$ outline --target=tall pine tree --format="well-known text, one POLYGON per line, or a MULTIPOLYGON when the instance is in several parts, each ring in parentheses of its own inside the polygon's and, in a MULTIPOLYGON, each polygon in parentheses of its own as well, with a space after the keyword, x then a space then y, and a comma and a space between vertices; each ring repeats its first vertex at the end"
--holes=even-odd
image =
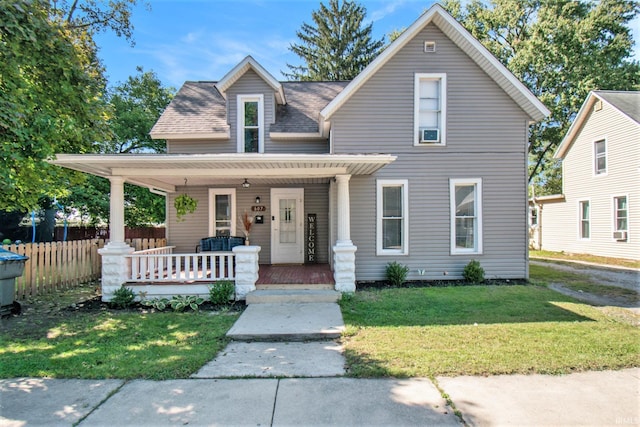
POLYGON ((319 10, 313 11, 312 16, 315 25, 303 23, 301 29, 296 33, 301 42, 290 45, 290 50, 300 57, 305 65, 296 65, 286 64, 291 73, 283 72, 286 77, 296 80, 311 81, 325 81, 351 80, 361 72, 378 54, 384 46, 384 38, 380 40, 372 40, 372 23, 365 25, 366 7, 351 1, 330 0, 328 6, 321 2, 319 10))

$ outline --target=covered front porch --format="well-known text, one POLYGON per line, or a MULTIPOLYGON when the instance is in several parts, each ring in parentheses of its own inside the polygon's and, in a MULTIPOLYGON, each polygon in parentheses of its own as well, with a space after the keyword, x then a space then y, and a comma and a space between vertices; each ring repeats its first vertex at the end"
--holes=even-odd
MULTIPOLYGON (((148 297, 159 292, 164 295, 208 295, 208 285, 219 280, 235 281, 237 299, 243 299, 258 286, 273 284, 278 281, 302 281, 294 285, 310 285, 319 280, 341 292, 355 292, 355 253, 357 249, 351 240, 349 181, 353 175, 369 175, 395 160, 395 156, 385 155, 278 154, 232 153, 221 154, 58 155, 55 164, 108 178, 111 184, 110 199, 110 226, 111 240, 100 252, 103 258, 102 287, 103 300, 110 300, 114 291, 124 284, 141 288, 148 297), (184 191, 188 181, 190 190, 209 195, 200 215, 181 223, 169 220, 167 224, 169 246, 149 252, 136 252, 124 242, 124 182, 146 187, 155 192, 167 195, 169 201, 177 194, 184 191), (329 255, 321 268, 301 267, 308 260, 301 258, 292 266, 274 265, 292 263, 286 259, 277 259, 285 245, 276 246, 278 236, 285 236, 283 241, 298 241, 308 239, 308 230, 296 233, 274 233, 274 224, 278 224, 278 215, 288 215, 293 212, 290 206, 280 213, 278 203, 296 188, 305 189, 311 187, 323 189, 325 202, 314 201, 313 193, 296 208, 303 213, 304 203, 324 209, 328 224, 323 235, 329 255), (208 236, 241 234, 237 219, 240 209, 246 210, 255 198, 257 206, 261 196, 271 202, 260 208, 261 220, 272 233, 265 232, 250 239, 251 245, 235 247, 230 251, 196 252, 196 239, 208 236), (223 198, 215 198, 219 194, 227 195, 229 229, 221 233, 215 209, 223 198), (256 191, 248 194, 245 183, 250 183, 256 191), (262 259, 267 260, 268 265, 260 265, 262 259)), ((167 202, 168 215, 173 205, 167 202)))

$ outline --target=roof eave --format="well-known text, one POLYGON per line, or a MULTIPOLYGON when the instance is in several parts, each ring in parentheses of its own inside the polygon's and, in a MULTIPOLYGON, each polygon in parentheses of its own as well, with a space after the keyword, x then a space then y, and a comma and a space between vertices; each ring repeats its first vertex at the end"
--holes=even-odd
POLYGON ((588 95, 577 114, 565 136, 556 150, 554 154, 554 159, 563 159, 578 133, 587 117, 587 113, 592 107, 596 99, 601 99, 592 90, 588 95))

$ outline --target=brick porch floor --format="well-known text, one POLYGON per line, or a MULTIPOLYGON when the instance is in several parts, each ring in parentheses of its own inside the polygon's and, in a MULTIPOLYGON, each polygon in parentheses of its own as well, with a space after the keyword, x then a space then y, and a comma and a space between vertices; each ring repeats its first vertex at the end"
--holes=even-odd
POLYGON ((333 277, 333 272, 328 264, 308 264, 304 265, 259 265, 259 278, 256 285, 282 284, 331 285, 335 285, 333 277))

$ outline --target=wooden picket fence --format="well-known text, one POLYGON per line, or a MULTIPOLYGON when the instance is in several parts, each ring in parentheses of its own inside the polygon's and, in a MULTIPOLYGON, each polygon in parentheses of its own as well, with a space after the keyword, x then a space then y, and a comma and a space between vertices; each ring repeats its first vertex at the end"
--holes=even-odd
MULTIPOLYGON (((80 284, 101 279, 101 257, 98 253, 98 249, 102 248, 107 241, 103 239, 91 239, 74 241, 2 245, 4 249, 29 257, 25 264, 25 269, 23 275, 16 279, 16 293, 14 297, 18 300, 27 297, 50 293, 60 290, 71 288, 80 284)), ((166 239, 126 239, 127 243, 137 251, 166 246, 166 239)))

